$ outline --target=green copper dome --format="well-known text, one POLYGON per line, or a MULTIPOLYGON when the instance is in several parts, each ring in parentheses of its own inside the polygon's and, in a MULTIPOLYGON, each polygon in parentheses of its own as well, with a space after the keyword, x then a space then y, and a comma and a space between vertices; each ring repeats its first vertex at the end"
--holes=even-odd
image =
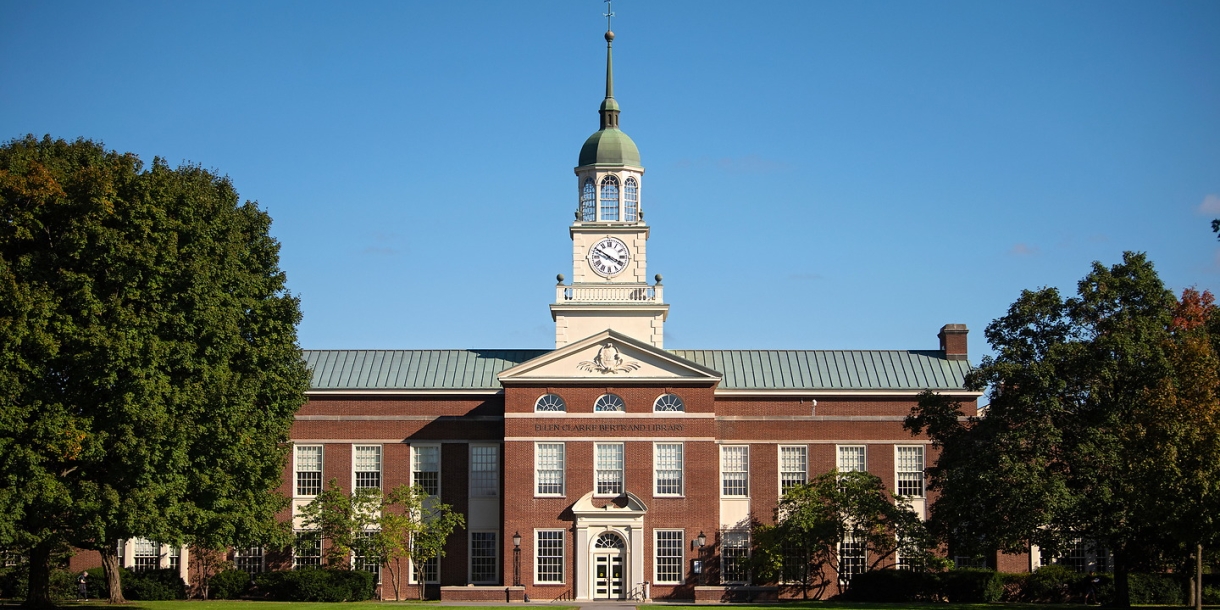
POLYGON ((621 165, 641 167, 640 155, 637 146, 627 134, 616 128, 606 128, 596 132, 589 137, 580 150, 578 166, 597 165, 621 165))

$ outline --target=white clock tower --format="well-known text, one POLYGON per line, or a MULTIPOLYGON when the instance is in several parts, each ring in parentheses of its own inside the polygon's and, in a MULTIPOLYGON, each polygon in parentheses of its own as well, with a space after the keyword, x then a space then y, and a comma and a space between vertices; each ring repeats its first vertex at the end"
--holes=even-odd
POLYGON ((556 348, 561 347, 609 329, 658 347, 663 347, 663 325, 669 308, 663 301, 660 275, 655 276, 656 284, 648 284, 646 250, 649 228, 645 223, 642 202, 642 178, 644 171, 636 145, 619 127, 619 107, 613 96, 612 53, 613 32, 608 30, 605 35, 607 43, 606 96, 600 107, 600 129, 588 138, 581 149, 575 173, 577 178, 578 204, 574 221, 569 230, 573 243, 573 283, 565 286, 563 275, 559 276, 556 300, 550 307, 556 326, 556 348))

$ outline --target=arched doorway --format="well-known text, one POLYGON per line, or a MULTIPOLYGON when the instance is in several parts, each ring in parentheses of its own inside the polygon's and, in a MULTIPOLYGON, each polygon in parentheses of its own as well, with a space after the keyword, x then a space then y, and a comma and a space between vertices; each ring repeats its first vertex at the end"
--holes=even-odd
POLYGON ((623 538, 614 532, 608 531, 599 535, 591 551, 593 571, 593 585, 592 590, 594 599, 624 599, 624 566, 626 562, 626 550, 627 546, 623 538))

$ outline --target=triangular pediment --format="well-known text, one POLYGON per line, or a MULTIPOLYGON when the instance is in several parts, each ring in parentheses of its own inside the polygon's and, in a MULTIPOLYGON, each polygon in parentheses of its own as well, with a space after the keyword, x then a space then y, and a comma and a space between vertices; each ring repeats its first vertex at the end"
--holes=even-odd
POLYGON ((553 382, 628 385, 639 383, 678 382, 685 384, 712 385, 721 379, 720 373, 612 330, 607 330, 515 366, 502 372, 498 377, 502 385, 517 383, 549 383, 553 382))

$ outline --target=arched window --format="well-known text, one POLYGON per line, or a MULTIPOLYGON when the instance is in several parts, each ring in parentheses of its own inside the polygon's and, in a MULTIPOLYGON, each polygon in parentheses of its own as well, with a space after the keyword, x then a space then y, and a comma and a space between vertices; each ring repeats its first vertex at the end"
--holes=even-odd
POLYGON ((582 189, 580 203, 581 217, 583 222, 591 222, 596 221, 596 201, 595 203, 596 190, 593 182, 591 178, 587 178, 582 189))
POLYGON ((654 412, 685 412, 685 405, 681 398, 675 394, 667 393, 658 397, 654 403, 654 412))
POLYGON ((537 399, 535 406, 535 412, 566 412, 566 404, 562 397, 551 393, 543 395, 537 399))
POLYGON ((620 397, 614 394, 604 394, 595 401, 593 412, 625 412, 625 403, 620 397))
POLYGON ((602 178, 600 194, 600 220, 605 221, 617 221, 619 218, 619 182, 616 176, 608 175, 602 178))
POLYGON ((636 222, 638 219, 638 185, 636 180, 632 177, 628 177, 625 182, 624 187, 624 216, 623 220, 627 222, 636 222))
POLYGON ((610 532, 601 533, 595 543, 595 549, 625 549, 625 543, 621 537, 614 533, 610 532))

